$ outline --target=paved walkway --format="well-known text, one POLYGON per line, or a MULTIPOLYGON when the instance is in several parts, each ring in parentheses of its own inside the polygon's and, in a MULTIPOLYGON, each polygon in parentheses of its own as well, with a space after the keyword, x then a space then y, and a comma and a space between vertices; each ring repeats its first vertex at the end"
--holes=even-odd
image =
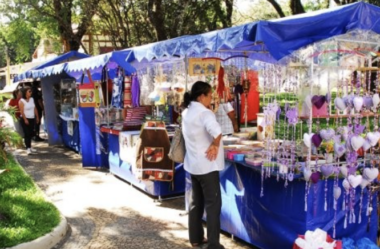
MULTIPOLYGON (((37 154, 27 156, 24 151, 19 151, 17 158, 26 171, 32 176, 37 184, 47 195, 66 218, 70 226, 70 232, 64 241, 54 248, 61 249, 112 249, 116 248, 141 249, 176 249, 189 248, 187 228, 187 216, 180 216, 185 213, 184 204, 184 198, 157 202, 138 190, 104 170, 88 169, 81 168, 81 156, 61 146, 48 146, 45 141, 32 145, 38 150, 37 154)), ((229 249, 254 248, 246 244, 232 240, 228 235, 221 234, 221 242, 229 249)))

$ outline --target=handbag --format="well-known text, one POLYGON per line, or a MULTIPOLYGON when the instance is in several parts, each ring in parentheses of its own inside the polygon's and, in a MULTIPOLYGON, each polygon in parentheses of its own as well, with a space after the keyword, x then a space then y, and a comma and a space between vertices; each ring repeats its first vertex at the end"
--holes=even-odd
POLYGON ((183 163, 184 161, 185 156, 186 152, 185 143, 181 128, 176 128, 171 144, 170 149, 168 154, 169 158, 175 162, 179 163, 183 163))

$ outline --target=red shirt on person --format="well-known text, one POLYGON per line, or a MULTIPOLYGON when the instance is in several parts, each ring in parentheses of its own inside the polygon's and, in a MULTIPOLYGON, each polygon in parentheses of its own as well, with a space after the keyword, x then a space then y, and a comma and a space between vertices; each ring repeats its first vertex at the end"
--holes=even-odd
POLYGON ((9 103, 9 106, 12 106, 16 108, 16 113, 15 111, 16 118, 18 118, 22 115, 21 114, 19 107, 19 103, 18 105, 20 98, 15 99, 13 98, 12 98, 9 103))

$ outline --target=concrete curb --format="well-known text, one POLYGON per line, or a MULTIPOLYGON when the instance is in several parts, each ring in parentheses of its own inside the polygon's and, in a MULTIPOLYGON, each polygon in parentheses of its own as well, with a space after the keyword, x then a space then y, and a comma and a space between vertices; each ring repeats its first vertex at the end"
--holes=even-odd
POLYGON ((50 249, 54 247, 56 245, 66 236, 67 230, 68 227, 66 218, 61 215, 61 220, 60 224, 56 227, 49 233, 43 236, 32 241, 23 243, 13 247, 7 248, 5 249, 50 249))
MULTIPOLYGON (((61 220, 59 224, 50 232, 32 241, 27 242, 17 245, 13 247, 5 248, 6 249, 50 249, 52 248, 62 241, 62 239, 66 236, 68 229, 68 224, 66 219, 61 213, 61 220)), ((25 170, 19 162, 17 158, 18 153, 12 152, 15 161, 19 164, 25 173, 27 174, 25 170)), ((43 192, 45 199, 51 202, 52 204, 52 201, 46 196, 44 192, 43 192)))

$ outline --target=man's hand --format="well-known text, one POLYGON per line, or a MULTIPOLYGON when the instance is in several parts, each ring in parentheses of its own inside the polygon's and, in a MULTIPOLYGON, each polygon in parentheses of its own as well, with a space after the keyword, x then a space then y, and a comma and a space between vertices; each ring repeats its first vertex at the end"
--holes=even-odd
POLYGON ((216 159, 218 154, 219 149, 220 148, 212 143, 206 151, 206 156, 208 160, 212 161, 216 159))

